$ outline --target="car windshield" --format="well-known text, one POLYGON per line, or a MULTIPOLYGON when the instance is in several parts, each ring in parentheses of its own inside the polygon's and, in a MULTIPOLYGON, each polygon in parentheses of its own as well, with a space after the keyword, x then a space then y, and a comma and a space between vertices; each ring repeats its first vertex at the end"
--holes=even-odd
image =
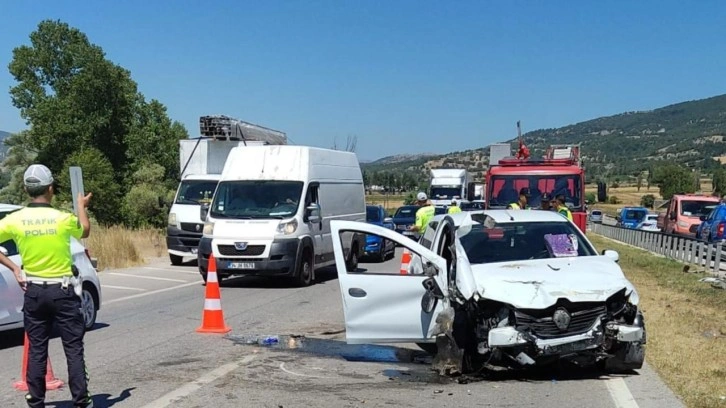
POLYGON ((367 206, 366 211, 366 221, 369 222, 380 222, 381 220, 380 215, 380 211, 379 207, 371 206, 367 206))
POLYGON ((595 215, 600 215, 602 214, 601 211, 597 210, 595 210, 590 214, 595 215))
POLYGON ((280 181, 265 180, 261 181, 232 181, 220 182, 210 210, 211 217, 244 219, 261 218, 282 218, 291 216, 297 212, 303 188, 303 182, 293 181, 280 181))
POLYGON ((707 215, 712 207, 716 204, 712 201, 692 200, 685 200, 681 202, 681 210, 680 214, 686 216, 699 217, 703 215, 707 215))
POLYGON ((448 198, 450 199, 456 197, 461 198, 461 186, 438 186, 436 187, 431 187, 430 191, 430 195, 432 199, 444 199, 448 198))
POLYGON ((218 182, 214 180, 185 180, 181 182, 175 202, 177 204, 189 204, 194 205, 204 203, 210 203, 216 189, 218 182))
POLYGON ((596 252, 577 229, 567 222, 517 222, 498 224, 484 214, 480 223, 474 225, 468 233, 460 237, 460 241, 471 264, 480 264, 552 258, 566 256, 595 256, 596 252))
POLYGON ((493 175, 488 187, 491 200, 489 204, 490 208, 503 208, 518 200, 521 189, 529 187, 530 193, 528 203, 530 207, 540 207, 543 195, 547 192, 551 198, 563 194, 567 206, 575 209, 580 208, 582 204, 580 176, 576 175, 493 175))
POLYGON ((644 210, 627 210, 623 213, 622 217, 623 219, 631 221, 635 220, 636 221, 642 221, 648 213, 644 210))
POLYGON ((405 207, 400 207, 396 212, 394 216, 394 218, 414 218, 415 214, 418 209, 418 207, 414 206, 403 206, 405 207))

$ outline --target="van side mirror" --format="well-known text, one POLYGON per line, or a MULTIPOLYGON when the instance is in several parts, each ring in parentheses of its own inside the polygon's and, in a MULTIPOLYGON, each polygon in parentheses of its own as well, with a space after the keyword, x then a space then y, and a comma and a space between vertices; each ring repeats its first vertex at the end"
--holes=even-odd
POLYGON ((615 262, 619 262, 619 254, 617 251, 611 250, 603 250, 602 255, 607 257, 611 259, 615 262))
POLYGON ((9 252, 8 251, 4 246, 0 246, 0 253, 5 256, 9 256, 9 252))
POLYGON ((209 211, 210 205, 205 203, 200 206, 200 218, 202 222, 206 221, 209 211))
POLYGON ((305 217, 307 222, 314 223, 319 223, 321 219, 320 212, 320 206, 316 203, 312 203, 306 207, 306 212, 305 217))

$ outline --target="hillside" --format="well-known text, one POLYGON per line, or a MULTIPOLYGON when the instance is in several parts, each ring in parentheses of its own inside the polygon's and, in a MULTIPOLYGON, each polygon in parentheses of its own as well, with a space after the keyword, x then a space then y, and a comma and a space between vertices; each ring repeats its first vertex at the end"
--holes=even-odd
MULTIPOLYGON (((649 169, 652 164, 667 160, 678 162, 684 165, 707 169, 717 165, 716 159, 726 163, 726 95, 675 104, 649 111, 627 112, 553 129, 541 129, 525 133, 523 137, 533 156, 541 155, 549 144, 580 143, 590 178, 605 175, 629 175, 637 171, 649 169)), ((386 158, 364 165, 368 171, 395 171, 408 170, 423 173, 429 168, 444 167, 465 167, 481 176, 488 163, 488 147, 473 150, 428 156, 415 156, 411 158, 396 156, 386 158)), ((512 139, 513 152, 518 142, 512 139)))

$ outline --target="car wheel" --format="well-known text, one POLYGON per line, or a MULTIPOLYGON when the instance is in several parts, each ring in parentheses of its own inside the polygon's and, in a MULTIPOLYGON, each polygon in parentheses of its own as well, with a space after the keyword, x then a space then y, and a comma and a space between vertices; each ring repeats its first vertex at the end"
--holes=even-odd
POLYGON ((84 287, 82 291, 81 298, 81 310, 84 320, 84 326, 87 331, 92 329, 95 324, 97 316, 96 298, 92 292, 88 287, 84 287))
POLYGON ((310 286, 312 283, 313 267, 312 258, 310 250, 305 250, 301 258, 300 263, 298 267, 298 273, 295 279, 295 284, 301 287, 310 286))
POLYGON ((429 354, 433 356, 435 356, 438 352, 438 347, 436 343, 416 343, 419 348, 420 348, 429 354))
POLYGON ((351 249, 348 259, 346 263, 347 271, 351 272, 355 272, 357 270, 358 266, 358 249, 357 244, 354 244, 352 248, 351 249))
POLYGON ((169 254, 171 264, 175 266, 179 266, 182 265, 183 261, 183 257, 181 256, 176 255, 172 254, 169 254))

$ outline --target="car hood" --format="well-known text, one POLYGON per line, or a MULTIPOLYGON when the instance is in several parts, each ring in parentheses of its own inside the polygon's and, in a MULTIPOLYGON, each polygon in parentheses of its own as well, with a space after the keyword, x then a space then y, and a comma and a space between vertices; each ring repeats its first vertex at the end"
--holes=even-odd
POLYGON ((638 298, 633 285, 626 279, 618 265, 611 259, 604 256, 590 256, 585 257, 558 258, 542 260, 515 261, 490 264, 481 264, 470 266, 465 262, 458 264, 457 285, 465 297, 472 297, 475 293, 484 298, 509 304, 517 308, 534 309, 543 309, 554 305, 560 297, 573 302, 601 302, 626 287, 626 293, 632 293, 630 301, 637 305, 638 298))

